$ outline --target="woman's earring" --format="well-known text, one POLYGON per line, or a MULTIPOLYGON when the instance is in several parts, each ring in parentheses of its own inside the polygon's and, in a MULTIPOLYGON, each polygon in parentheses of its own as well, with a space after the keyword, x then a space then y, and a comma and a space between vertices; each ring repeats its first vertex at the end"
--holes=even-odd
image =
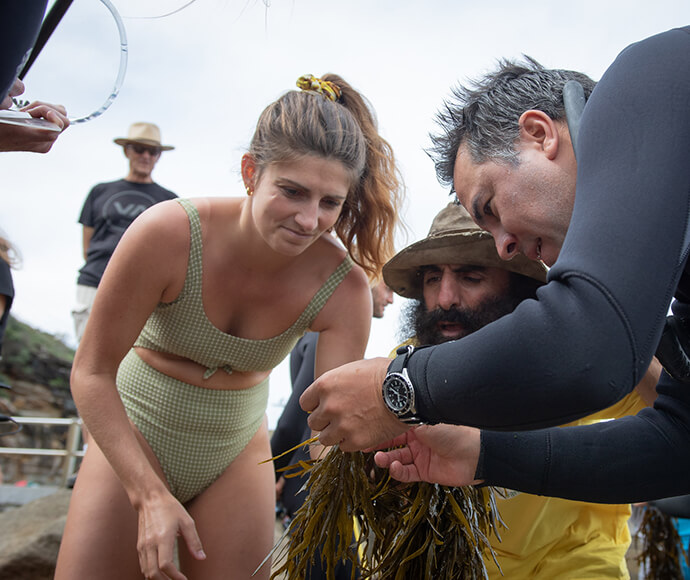
POLYGON ((246 191, 248 196, 252 196, 253 192, 249 186, 247 184, 246 189, 246 191))

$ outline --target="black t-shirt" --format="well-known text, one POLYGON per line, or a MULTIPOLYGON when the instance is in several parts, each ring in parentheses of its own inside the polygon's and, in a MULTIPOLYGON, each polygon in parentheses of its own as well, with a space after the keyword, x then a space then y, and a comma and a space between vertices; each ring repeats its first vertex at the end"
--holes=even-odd
POLYGON ((4 295, 6 298, 6 302, 4 310, 0 315, 0 352, 1 354, 2 344, 4 334, 9 316, 10 309, 13 301, 14 294, 14 290, 10 267, 7 262, 0 257, 0 295, 4 295))
POLYGON ((176 198, 176 194, 154 183, 134 183, 122 179, 117 181, 99 184, 92 189, 83 206, 79 221, 82 225, 95 228, 87 252, 87 259, 79 274, 78 284, 97 287, 109 260, 125 230, 143 211, 160 202, 176 198))

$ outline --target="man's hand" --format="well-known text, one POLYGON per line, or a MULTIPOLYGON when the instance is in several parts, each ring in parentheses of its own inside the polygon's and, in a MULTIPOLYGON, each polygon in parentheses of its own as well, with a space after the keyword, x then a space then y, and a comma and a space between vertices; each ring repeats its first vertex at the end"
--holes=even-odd
POLYGON ((418 426, 379 447, 398 447, 389 451, 380 451, 375 454, 375 462, 379 467, 388 468, 392 477, 401 482, 423 481, 449 486, 460 486, 481 483, 475 476, 480 450, 480 430, 471 427, 444 425, 418 426))
POLYGON ((36 101, 21 110, 36 118, 42 118, 52 123, 58 127, 60 131, 33 127, 4 124, 0 123, 0 151, 24 151, 40 153, 48 152, 58 137, 70 124, 64 107, 36 101))
POLYGON ((368 448, 402 433, 410 427, 399 421, 385 406, 382 397, 382 384, 391 360, 386 358, 377 358, 349 363, 325 373, 314 382, 300 397, 300 406, 310 414, 308 421, 309 427, 314 431, 319 432, 319 442, 326 446, 338 444, 341 450, 349 452, 368 448))

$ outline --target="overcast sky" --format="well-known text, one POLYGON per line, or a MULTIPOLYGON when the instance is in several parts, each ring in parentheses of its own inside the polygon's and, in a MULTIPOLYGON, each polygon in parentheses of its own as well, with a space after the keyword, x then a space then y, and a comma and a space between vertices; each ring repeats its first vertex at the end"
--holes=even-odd
MULTIPOLYGON (((200 0, 168 18, 149 18, 181 8, 189 0, 111 0, 122 16, 127 35, 128 69, 119 96, 103 115, 87 123, 71 126, 47 155, 8 153, 0 154, 1 199, 0 228, 20 250, 24 264, 13 273, 17 292, 12 314, 35 327, 61 335, 74 346, 71 316, 77 272, 83 263, 78 216, 85 197, 94 184, 124 177, 128 164, 113 138, 124 136, 131 121, 151 121, 161 126, 164 143, 177 147, 161 156, 153 179, 183 197, 245 195, 239 177, 239 164, 262 108, 292 87, 299 75, 336 72, 367 96, 378 114, 380 130, 395 151, 408 191, 402 213, 409 227, 408 238, 399 238, 399 248, 426 235, 433 217, 448 201, 447 192, 436 182, 433 165, 424 152, 434 127, 433 117, 453 84, 493 68, 497 58, 530 55, 549 67, 579 69, 597 80, 624 46, 656 33, 690 23, 690 0, 579 0, 575 2, 486 0, 481 2, 461 0, 200 0)), ((120 44, 114 19, 100 0, 76 0, 25 80, 28 98, 65 104, 71 118, 85 116, 102 105, 112 88, 118 71, 120 44)), ((382 320, 374 322, 367 356, 385 355, 394 347, 401 297, 382 320)), ((273 378, 269 416, 273 423, 289 387, 284 364, 273 378)))

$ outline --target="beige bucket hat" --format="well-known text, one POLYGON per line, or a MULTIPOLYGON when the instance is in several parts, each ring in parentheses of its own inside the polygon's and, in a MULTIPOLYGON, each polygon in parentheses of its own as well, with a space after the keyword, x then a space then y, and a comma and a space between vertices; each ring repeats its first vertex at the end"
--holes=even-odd
POLYGON ((174 146, 166 145, 161 145, 161 133, 159 127, 153 123, 141 122, 137 122, 130 125, 127 138, 114 138, 116 144, 123 146, 130 144, 137 144, 154 147, 158 147, 162 151, 174 150, 174 146))
POLYGON ((492 235, 478 227, 473 221, 464 207, 451 202, 437 214, 432 223, 428 236, 402 250, 383 266, 383 277, 386 284, 401 296, 421 300, 422 296, 422 280, 419 269, 423 266, 437 264, 463 264, 501 268, 545 282, 548 269, 542 262, 532 260, 520 254, 509 261, 502 260, 498 255, 492 235))

